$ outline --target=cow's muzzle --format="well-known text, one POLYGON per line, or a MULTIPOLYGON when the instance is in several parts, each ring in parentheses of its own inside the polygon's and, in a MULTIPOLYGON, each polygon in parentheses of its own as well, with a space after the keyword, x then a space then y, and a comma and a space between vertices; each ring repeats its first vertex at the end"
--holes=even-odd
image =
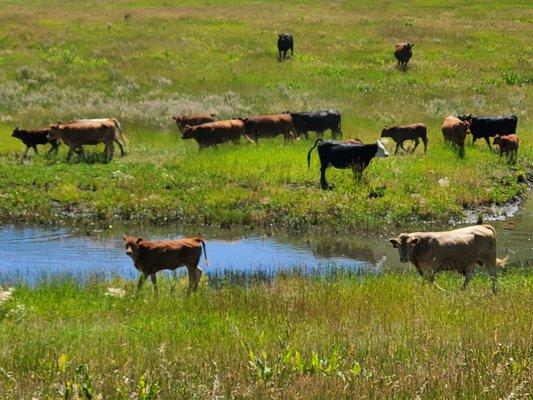
POLYGON ((400 257, 400 261, 403 263, 407 263, 408 262, 408 258, 406 257, 400 257))

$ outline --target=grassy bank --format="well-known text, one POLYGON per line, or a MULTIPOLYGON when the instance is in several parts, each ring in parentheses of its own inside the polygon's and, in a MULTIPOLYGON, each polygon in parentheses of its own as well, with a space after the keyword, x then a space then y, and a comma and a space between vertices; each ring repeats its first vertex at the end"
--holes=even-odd
POLYGON ((35 288, 17 287, 10 298, 0 305, 0 395, 3 399, 48 398, 164 399, 169 398, 392 398, 449 398, 466 399, 526 398, 531 392, 533 349, 531 316, 533 280, 530 272, 517 270, 502 277, 502 292, 496 296, 490 295, 488 277, 477 277, 467 292, 459 292, 460 279, 453 275, 439 276, 438 282, 446 291, 442 292, 422 284, 420 278, 413 275, 388 274, 378 277, 340 277, 330 280, 295 278, 281 278, 271 285, 254 285, 248 288, 228 286, 216 290, 206 286, 189 298, 184 295, 184 286, 170 292, 170 282, 162 279, 159 299, 147 287, 138 299, 132 298, 134 282, 94 282, 81 286, 71 282, 41 284, 35 288), (108 296, 109 287, 125 289, 126 297, 108 296))
POLYGON ((375 230, 386 223, 401 224, 431 220, 442 222, 461 217, 463 207, 512 200, 523 189, 517 182, 533 159, 533 148, 526 134, 531 130, 531 62, 523 52, 529 42, 528 3, 465 2, 451 9, 447 2, 419 1, 411 3, 339 2, 217 2, 210 4, 192 0, 175 7, 157 1, 108 3, 74 2, 9 1, 0 7, 0 136, 0 220, 43 222, 77 219, 102 220, 140 218, 158 222, 173 220, 192 223, 300 226, 313 223, 375 230), (195 143, 185 143, 176 137, 170 118, 173 114, 217 110, 222 117, 288 110, 309 110, 333 106, 342 110, 344 135, 374 142, 384 125, 422 121, 429 126, 429 154, 373 161, 362 182, 354 183, 350 171, 327 172, 336 189, 328 194, 318 189, 317 155, 309 172, 304 160, 311 141, 285 147, 280 140, 254 146, 228 147, 198 153, 195 143), (121 120, 130 139, 129 155, 108 165, 97 163, 64 164, 65 150, 54 158, 34 157, 22 165, 17 160, 24 146, 8 136, 15 126, 34 127, 73 117, 117 116, 121 120), (515 113, 519 119, 518 130, 522 140, 518 167, 509 166, 479 143, 467 149, 464 161, 443 145, 439 126, 445 115, 466 112, 476 114, 515 113), (396 69, 392 54, 393 44, 401 39, 416 42, 413 59, 406 73, 396 69), (295 37, 295 58, 278 63, 275 49, 276 31, 292 31, 295 37))

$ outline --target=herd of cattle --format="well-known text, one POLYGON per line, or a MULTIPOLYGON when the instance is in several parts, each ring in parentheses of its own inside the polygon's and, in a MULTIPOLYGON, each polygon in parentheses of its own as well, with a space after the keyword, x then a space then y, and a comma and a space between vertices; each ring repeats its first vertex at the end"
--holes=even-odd
MULTIPOLYGON (((320 159, 320 181, 322 189, 329 189, 325 174, 326 170, 329 166, 342 169, 351 168, 358 177, 375 157, 387 157, 389 154, 380 140, 372 144, 365 144, 359 139, 336 140, 342 136, 340 111, 333 109, 310 112, 290 112, 220 120, 217 113, 173 116, 182 135, 182 139, 194 139, 198 144, 200 149, 228 142, 239 143, 242 137, 251 143, 258 143, 260 139, 273 138, 282 134, 286 142, 302 137, 308 138, 309 132, 316 132, 319 137, 309 151, 307 159, 309 165, 312 151, 316 148, 320 159), (323 140, 322 136, 327 130, 331 131, 332 140, 323 140)), ((103 143, 105 147, 104 153, 106 161, 110 161, 114 153, 114 144, 118 145, 122 155, 124 155, 125 138, 122 132, 121 125, 116 118, 103 118, 99 119, 80 119, 64 123, 58 122, 45 129, 25 130, 17 128, 13 131, 12 136, 20 139, 26 146, 23 159, 32 147, 37 154, 37 145, 51 143, 50 151, 57 152, 60 142, 65 143, 69 148, 67 159, 69 161, 73 153, 84 156, 83 146, 103 143)), ((490 138, 494 137, 493 144, 500 147, 500 155, 507 154, 511 160, 516 160, 519 140, 516 134, 517 116, 476 116, 468 115, 454 116, 450 115, 445 118, 441 127, 444 141, 452 144, 459 149, 459 154, 463 156, 467 134, 472 133, 473 142, 482 137, 491 148, 490 138)), ((408 125, 385 127, 381 133, 381 138, 391 138, 396 144, 394 155, 401 149, 407 152, 414 152, 421 141, 427 153, 428 137, 426 126, 420 122, 408 125), (413 150, 408 150, 403 146, 406 141, 414 142, 413 150)))
MULTIPOLYGON (((342 136, 340 111, 332 109, 309 112, 290 112, 220 120, 216 113, 178 116, 173 117, 184 139, 195 139, 200 149, 228 142, 238 143, 242 138, 253 143, 258 143, 259 139, 273 138, 282 134, 286 142, 302 137, 308 138, 309 132, 315 132, 319 136, 309 151, 307 157, 309 167, 312 152, 316 147, 320 161, 320 181, 322 189, 330 189, 325 176, 326 169, 330 166, 341 169, 351 168, 358 177, 374 158, 390 156, 379 138, 375 143, 365 144, 359 139, 336 140, 342 136), (322 136, 327 130, 331 131, 332 140, 323 140, 322 136)), ((388 241, 398 250, 400 261, 413 263, 420 274, 432 283, 437 272, 445 270, 457 271, 465 276, 463 288, 471 281, 476 265, 485 266, 491 276, 493 293, 497 291, 497 270, 505 265, 507 258, 497 259, 497 242, 494 228, 489 225, 477 225, 450 231, 403 233, 388 241)), ((109 163, 114 153, 114 144, 118 145, 122 155, 124 155, 125 138, 119 121, 115 118, 80 119, 64 123, 59 122, 44 129, 26 130, 15 128, 11 136, 21 140, 26 145, 23 160, 31 147, 38 154, 37 145, 51 144, 50 152, 57 152, 61 141, 68 147, 67 162, 75 152, 79 157, 84 156, 83 146, 103 143, 105 160, 109 163)), ((165 269, 174 270, 182 266, 187 267, 189 280, 189 291, 196 290, 202 274, 199 263, 203 251, 207 264, 207 258, 204 239, 198 237, 161 241, 150 241, 131 236, 123 236, 126 254, 132 258, 135 268, 141 273, 137 287, 137 294, 149 276, 157 293, 156 273, 165 269)), ((494 136, 493 145, 499 145, 500 155, 505 154, 516 162, 519 140, 516 134, 517 116, 450 116, 445 117, 441 128, 444 141, 458 147, 460 156, 464 156, 464 146, 467 134, 472 133, 473 142, 482 137, 491 149, 490 138, 494 136)), ((427 128, 422 122, 409 125, 386 127, 381 131, 381 138, 391 138, 396 144, 394 155, 401 149, 407 152, 414 152, 421 141, 426 154, 428 142, 427 128), (404 146, 405 141, 414 141, 414 147, 408 151, 404 146)), ((405 68, 411 58, 413 43, 398 43, 395 48, 394 55, 400 67, 405 68)), ((286 57, 289 50, 294 54, 294 43, 292 35, 284 33, 279 35, 277 43, 280 61, 286 57)))

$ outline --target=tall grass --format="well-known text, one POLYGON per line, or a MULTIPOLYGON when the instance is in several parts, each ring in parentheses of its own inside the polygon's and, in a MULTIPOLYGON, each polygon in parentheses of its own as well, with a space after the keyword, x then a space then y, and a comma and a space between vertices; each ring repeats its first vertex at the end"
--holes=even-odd
POLYGON ((438 276, 443 292, 425 285, 414 275, 391 274, 378 277, 340 277, 333 279, 280 278, 272 284, 259 284, 246 288, 229 285, 216 290, 205 285, 197 294, 185 297, 185 282, 173 290, 173 284, 163 279, 158 299, 148 287, 137 300, 133 298, 134 283, 117 280, 112 282, 94 281, 83 286, 68 281, 42 284, 33 289, 17 286, 10 300, 0 305, 0 395, 3 399, 38 398, 265 398, 488 398, 527 398, 531 393, 533 346, 531 331, 532 281, 530 272, 517 270, 502 277, 502 292, 491 296, 489 278, 477 277, 466 292, 459 291, 459 278, 453 275, 438 276), (109 286, 125 289, 126 297, 119 290, 109 291, 109 286))

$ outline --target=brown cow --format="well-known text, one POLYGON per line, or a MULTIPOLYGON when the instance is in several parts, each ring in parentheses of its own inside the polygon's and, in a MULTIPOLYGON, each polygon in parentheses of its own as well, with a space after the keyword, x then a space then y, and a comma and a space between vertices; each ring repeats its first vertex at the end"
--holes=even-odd
POLYGON ((243 121, 236 119, 219 121, 193 126, 186 126, 181 139, 195 139, 199 145, 200 150, 205 147, 212 146, 230 141, 232 141, 236 144, 240 141, 241 135, 246 137, 243 121))
POLYGON ((157 286, 156 273, 162 270, 167 269, 173 271, 182 266, 186 266, 188 271, 189 283, 188 291, 196 291, 203 271, 198 267, 203 247, 204 255, 207 265, 207 258, 204 240, 199 237, 185 238, 177 240, 149 241, 136 237, 123 235, 126 250, 126 254, 132 258, 135 268, 141 272, 137 287, 137 296, 147 276, 150 276, 154 289, 157 295, 157 286))
POLYGON ((442 132, 446 143, 450 142, 460 147, 460 155, 463 156, 464 154, 464 145, 467 133, 469 132, 470 125, 468 121, 463 121, 456 117, 449 114, 444 120, 442 126, 442 132))
POLYGON ((485 266, 491 276, 493 293, 498 291, 497 280, 497 269, 505 266, 507 258, 497 259, 497 244, 495 230, 491 225, 476 225, 449 231, 403 233, 396 237, 388 240, 397 249, 402 263, 410 262, 414 264, 418 272, 432 284, 436 273, 442 271, 456 271, 466 276, 463 285, 464 290, 474 275, 475 265, 485 266))
POLYGON ((49 149, 48 153, 53 151, 57 154, 60 143, 59 140, 52 139, 48 139, 47 136, 49 132, 49 129, 26 130, 22 130, 16 127, 11 136, 19 139, 26 145, 26 149, 23 155, 22 160, 26 157, 28 152, 30 148, 33 148, 36 154, 38 154, 37 145, 50 143, 53 146, 49 149))
POLYGON ((296 138, 296 132, 293 124, 293 120, 291 114, 285 113, 283 114, 260 115, 247 118, 240 118, 244 123, 246 135, 248 136, 257 142, 259 138, 272 138, 283 134, 285 141, 296 138))
POLYGON ((415 44, 409 43, 398 43, 395 48, 394 55, 399 65, 404 68, 408 65, 407 64, 412 56, 412 50, 411 50, 414 45, 415 44))
POLYGON ((395 155, 398 151, 400 146, 406 153, 407 151, 403 146, 404 141, 408 140, 412 140, 416 143, 412 151, 413 153, 419 144, 419 139, 421 139, 424 144, 424 152, 427 153, 427 130, 424 124, 420 123, 413 124, 402 126, 396 126, 388 128, 384 128, 381 133, 381 137, 389 137, 393 139, 396 144, 395 155))
MULTIPOLYGON (((119 147, 121 153, 121 157, 125 155, 124 147, 126 143, 126 138, 122 130, 120 122, 115 118, 99 118, 95 119, 77 119, 72 121, 66 122, 63 124, 80 123, 86 123, 90 124, 99 123, 107 123, 115 126, 115 137, 114 141, 119 147)), ((58 122, 60 124, 64 122, 58 122)))
POLYGON ((516 161, 517 154, 519 145, 519 140, 518 135, 514 134, 504 135, 497 134, 494 138, 493 145, 499 145, 500 153, 500 157, 504 154, 509 157, 510 161, 516 161))
POLYGON ((113 143, 116 137, 116 128, 114 124, 107 122, 96 122, 92 123, 86 122, 75 122, 71 123, 51 125, 49 133, 47 137, 51 140, 56 140, 60 139, 70 148, 67 157, 68 162, 75 151, 79 156, 85 156, 82 145, 96 145, 100 143, 104 143, 106 148, 104 152, 106 163, 112 159, 114 151, 113 143))
POLYGON ((179 130, 182 134, 184 131, 186 126, 194 126, 215 121, 218 120, 218 113, 212 113, 208 114, 204 113, 202 114, 188 115, 176 116, 172 117, 176 122, 179 130))

